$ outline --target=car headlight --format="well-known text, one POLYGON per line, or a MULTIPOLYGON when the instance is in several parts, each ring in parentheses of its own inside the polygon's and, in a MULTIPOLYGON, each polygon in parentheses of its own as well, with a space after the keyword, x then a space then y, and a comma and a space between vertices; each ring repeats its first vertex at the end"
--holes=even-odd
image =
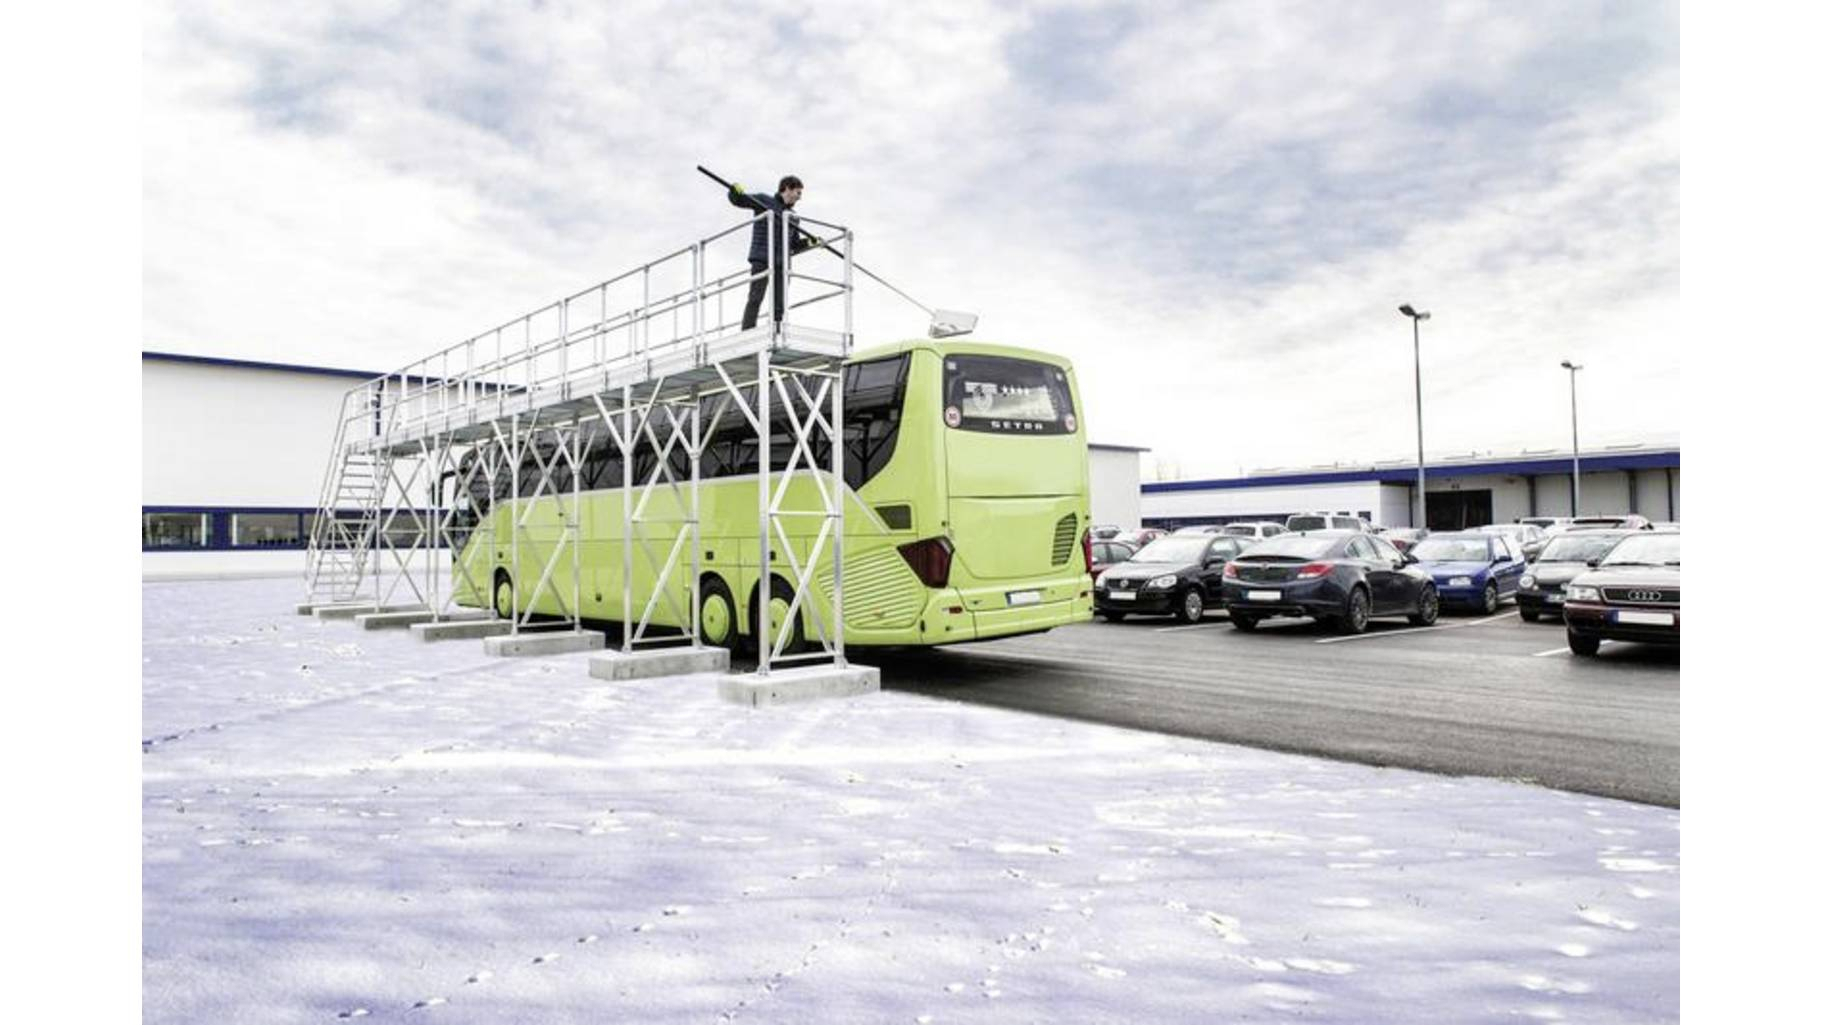
POLYGON ((1596 602, 1600 600, 1598 588, 1587 586, 1578 586, 1570 585, 1566 591, 1566 597, 1568 601, 1575 601, 1596 602))
POLYGON ((1452 587, 1465 587, 1472 586, 1474 580, 1470 577, 1458 576, 1449 579, 1448 585, 1452 587))
POLYGON ((1178 582, 1178 577, 1173 574, 1168 574, 1163 576, 1153 578, 1147 582, 1144 586, 1148 588, 1157 589, 1165 589, 1173 586, 1178 582))
POLYGON ((1531 575, 1525 575, 1521 577, 1520 584, 1523 589, 1533 589, 1536 585, 1536 578, 1531 575))

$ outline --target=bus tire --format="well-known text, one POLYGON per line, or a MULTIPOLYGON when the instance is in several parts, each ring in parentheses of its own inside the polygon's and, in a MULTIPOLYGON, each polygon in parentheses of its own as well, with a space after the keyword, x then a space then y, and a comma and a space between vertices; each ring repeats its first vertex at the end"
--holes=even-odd
POLYGON ((493 591, 493 609, 500 618, 509 620, 514 618, 513 597, 513 586, 510 573, 506 569, 502 568, 495 571, 493 591))
POLYGON ((705 574, 701 581, 700 639, 706 645, 731 649, 737 646, 739 638, 735 604, 731 591, 721 578, 713 574, 705 574))
MULTIPOLYGON (((775 575, 771 578, 771 599, 774 617, 781 616, 791 601, 795 593, 790 584, 782 578, 775 575)), ((795 654, 805 650, 802 609, 789 625, 789 635, 781 654, 786 655, 795 654)), ((749 623, 755 655, 766 641, 759 636, 760 623, 759 608, 759 588, 755 585, 749 603, 749 623)))

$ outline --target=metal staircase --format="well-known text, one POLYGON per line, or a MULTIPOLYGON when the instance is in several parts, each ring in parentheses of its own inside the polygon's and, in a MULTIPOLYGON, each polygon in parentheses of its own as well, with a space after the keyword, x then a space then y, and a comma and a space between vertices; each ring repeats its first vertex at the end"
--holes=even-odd
POLYGON ((338 418, 337 432, 312 525, 307 553, 306 582, 307 599, 314 603, 352 602, 360 597, 362 585, 375 578, 376 544, 387 465, 385 454, 346 446, 347 406, 357 393, 351 391, 344 399, 343 417, 338 418))

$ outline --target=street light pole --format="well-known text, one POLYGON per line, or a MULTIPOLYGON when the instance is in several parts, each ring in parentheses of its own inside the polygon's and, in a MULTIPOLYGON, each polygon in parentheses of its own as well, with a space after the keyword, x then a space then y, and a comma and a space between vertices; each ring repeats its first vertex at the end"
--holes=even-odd
POLYGON ((1414 528, 1422 529, 1427 526, 1427 499, 1425 487, 1425 470, 1423 442, 1419 323, 1431 316, 1429 311, 1416 311, 1412 305, 1407 303, 1398 308, 1401 313, 1412 318, 1416 396, 1417 426, 1417 484, 1414 528))
POLYGON ((1580 475, 1579 477, 1579 430, 1576 394, 1576 372, 1585 368, 1566 359, 1559 364, 1570 372, 1572 417, 1572 492, 1571 517, 1579 516, 1580 475))

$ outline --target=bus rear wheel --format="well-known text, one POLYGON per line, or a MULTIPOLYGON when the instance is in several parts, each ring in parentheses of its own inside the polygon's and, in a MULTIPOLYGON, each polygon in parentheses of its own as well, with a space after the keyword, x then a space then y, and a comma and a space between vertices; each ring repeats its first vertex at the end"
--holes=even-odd
POLYGON ((781 632, 785 635, 785 642, 779 654, 786 655, 800 653, 805 647, 802 626, 802 610, 788 623, 784 621, 795 592, 789 583, 781 578, 774 576, 771 581, 770 596, 770 621, 772 636, 768 638, 760 638, 759 589, 755 587, 750 603, 750 624, 757 653, 759 645, 773 644, 781 632))
POLYGON ((701 586, 700 638, 703 643, 716 647, 733 648, 738 638, 733 595, 725 583, 718 576, 704 576, 701 586))

